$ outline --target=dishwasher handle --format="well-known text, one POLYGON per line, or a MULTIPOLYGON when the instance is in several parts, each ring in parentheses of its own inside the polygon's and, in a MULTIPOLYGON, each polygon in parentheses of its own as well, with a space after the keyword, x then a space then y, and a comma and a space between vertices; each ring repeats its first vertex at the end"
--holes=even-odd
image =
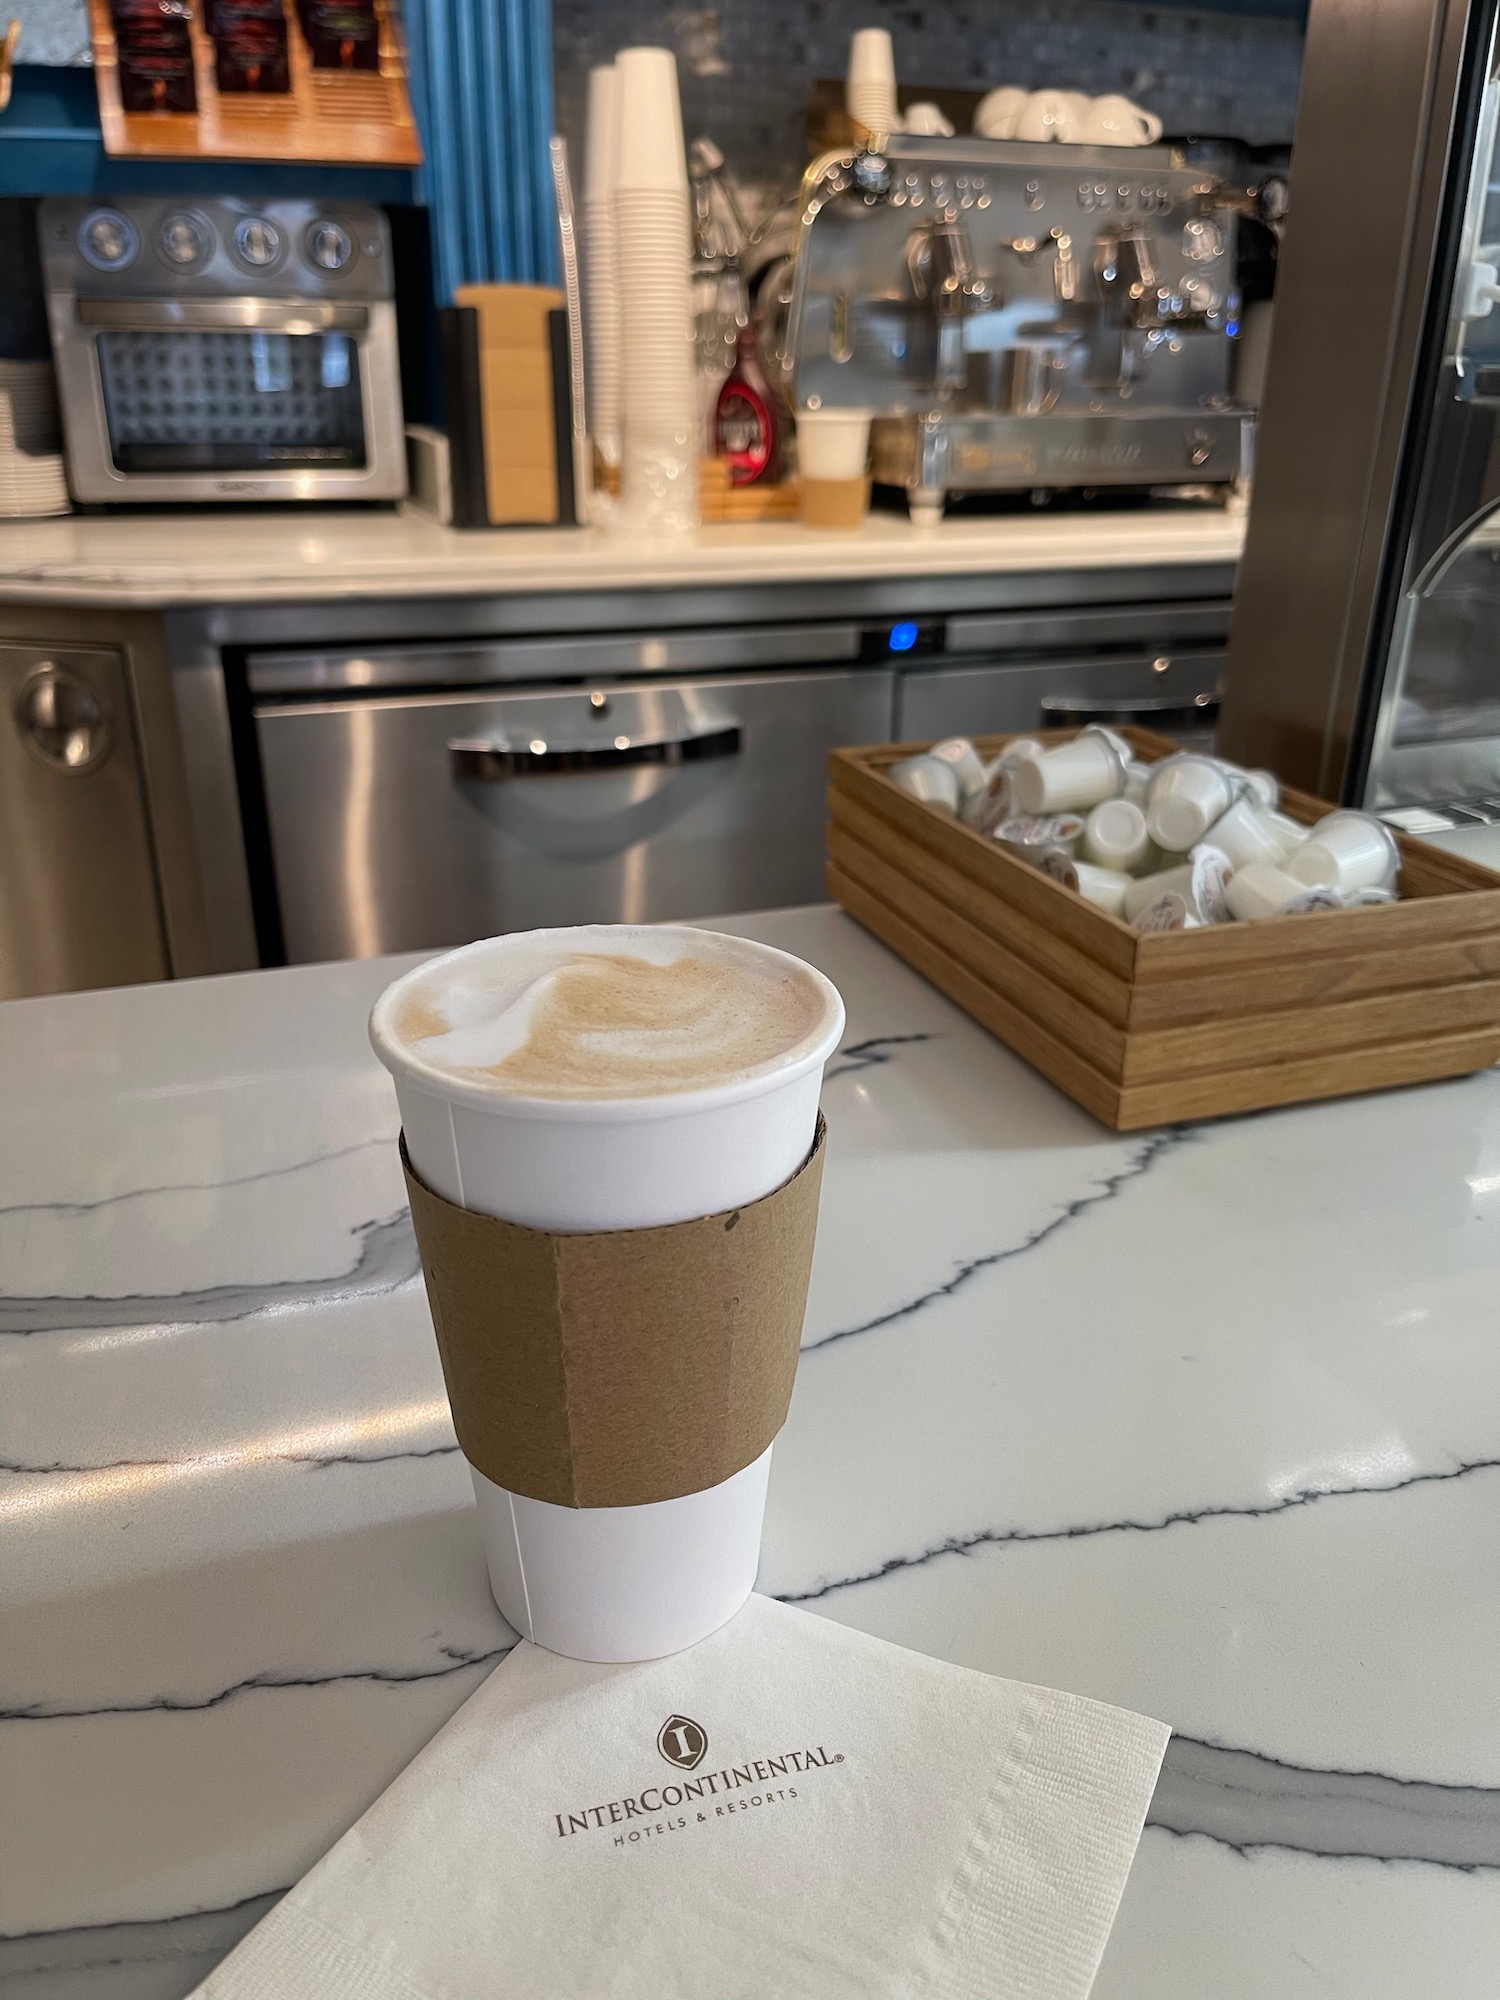
POLYGON ((737 755, 741 748, 741 729, 737 724, 677 735, 619 738, 608 744, 550 744, 538 738, 519 746, 502 739, 452 738, 447 745, 457 777, 490 782, 524 776, 654 765, 671 766, 737 755))

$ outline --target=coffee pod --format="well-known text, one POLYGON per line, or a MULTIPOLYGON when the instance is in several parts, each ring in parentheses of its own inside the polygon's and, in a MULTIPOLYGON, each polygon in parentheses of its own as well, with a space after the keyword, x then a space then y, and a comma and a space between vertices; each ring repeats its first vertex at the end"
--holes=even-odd
MULTIPOLYGON (((1280 866, 1290 851, 1285 830, 1292 822, 1277 823, 1279 818, 1260 804, 1251 793, 1245 793, 1212 825, 1211 836, 1213 844, 1226 854, 1237 869, 1258 861, 1280 866)), ((1293 845, 1300 844, 1300 830, 1293 845)))
POLYGON ((990 837, 1018 860, 1050 874, 1070 887, 1077 886, 1073 872, 1074 854, 1083 829, 1083 821, 1075 815, 1014 817, 1001 822, 990 837))
POLYGON ((1181 895, 1189 913, 1202 924, 1219 924, 1229 921, 1233 911, 1226 892, 1235 874, 1226 856, 1214 847, 1200 846, 1178 867, 1128 882, 1123 911, 1132 924, 1155 901, 1167 894, 1181 895))
POLYGON ((958 776, 952 764, 929 753, 923 753, 889 767, 888 775, 899 788, 920 801, 952 815, 957 815, 961 798, 958 776))
POLYGON ((1261 823, 1274 839, 1282 843, 1282 865, 1302 844, 1308 836, 1308 826, 1277 810, 1265 809, 1262 814, 1261 823))
POLYGON ((1038 739, 1024 736, 1012 738, 986 767, 987 782, 993 784, 998 776, 1028 758, 1043 754, 1046 746, 1038 739))
POLYGON ((1305 889, 1302 894, 1285 905, 1280 913, 1282 916, 1339 910, 1349 907, 1343 892, 1329 886, 1318 886, 1305 889))
POLYGON ((1123 915, 1125 894, 1130 884, 1130 878, 1116 869, 1098 866, 1082 860, 1073 863, 1077 891, 1089 902, 1115 916, 1123 915))
POLYGON ((1145 935, 1201 927, 1203 921, 1190 910, 1187 900, 1180 892, 1166 891, 1140 910, 1132 921, 1135 929, 1145 935))
POLYGON ((1394 886, 1400 867, 1399 849, 1390 828, 1373 816, 1351 810, 1333 812, 1317 823, 1287 863, 1288 872, 1305 885, 1333 887, 1345 892, 1363 888, 1394 886))
POLYGON ((1382 887, 1368 887, 1341 893, 1342 906, 1346 908, 1356 908, 1386 906, 1400 900, 1397 890, 1382 887))
POLYGON ((1132 746, 1120 735, 1102 723, 1091 723, 1084 726, 1081 735, 1096 735, 1104 740, 1112 749, 1120 762, 1122 769, 1128 767, 1133 760, 1132 746))
POLYGON ((1104 801, 1092 809, 1086 818, 1080 850, 1084 858, 1099 867, 1130 874, 1147 859, 1151 844, 1144 815, 1140 807, 1123 798, 1104 801))
POLYGON ((1010 774, 1011 798, 1019 812, 1028 815, 1086 809, 1118 795, 1124 782, 1123 762, 1113 744, 1103 732, 1085 730, 1070 742, 1020 760, 1010 774))
POLYGON ((1254 861, 1235 871, 1227 886, 1227 897, 1230 910, 1237 920, 1251 921, 1279 915, 1307 894, 1308 885, 1271 863, 1254 861))
POLYGON ((1042 754, 1044 746, 1034 738, 1015 738, 984 767, 985 785, 984 791, 964 797, 961 813, 965 822, 988 835, 1004 820, 1012 816, 1015 810, 1011 798, 1010 775, 1018 763, 1030 756, 1042 754))
POLYGON ((927 754, 949 764, 954 771, 958 781, 960 797, 965 800, 985 790, 987 783, 986 769, 971 740, 961 737, 953 737, 933 745, 927 754))
POLYGON ((1125 763, 1123 790, 1121 796, 1133 804, 1143 807, 1155 768, 1154 764, 1132 759, 1125 763))
POLYGON ((1220 764, 1209 758, 1184 753, 1166 760, 1157 767, 1147 792, 1145 814, 1150 837, 1163 849, 1189 850, 1199 843, 1234 800, 1231 785, 1220 764))
POLYGON ((620 925, 508 934, 427 961, 386 989, 370 1018, 371 1043, 396 1085, 408 1195, 457 1439, 470 1467, 493 1595, 509 1623, 536 1644, 586 1660, 651 1659, 695 1643, 735 1615, 754 1584, 772 1446, 790 1399, 810 1271, 823 1146, 817 1105, 824 1063, 843 1031, 839 995, 818 971, 770 947, 689 928, 620 925))

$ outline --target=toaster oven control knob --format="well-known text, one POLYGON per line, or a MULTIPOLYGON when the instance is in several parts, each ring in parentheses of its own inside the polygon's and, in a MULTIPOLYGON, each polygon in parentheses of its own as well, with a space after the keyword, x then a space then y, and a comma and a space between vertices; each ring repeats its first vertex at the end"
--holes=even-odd
POLYGON ((162 227, 159 238, 160 251, 169 263, 184 268, 198 264, 205 259, 212 246, 207 226, 192 214, 181 214, 169 217, 162 227))
POLYGON ((254 269, 264 269, 275 263, 281 254, 282 242, 280 231, 267 218, 252 216, 241 221, 234 230, 234 247, 241 262, 254 269))
POLYGON ((136 230, 125 216, 110 210, 99 210, 87 217, 80 231, 79 248, 85 260, 96 269, 106 271, 123 269, 133 262, 139 251, 139 238, 136 230))
POLYGON ((353 257, 353 243, 346 231, 333 221, 323 220, 312 225, 307 233, 306 248, 309 260, 316 268, 330 272, 337 272, 346 268, 353 257))

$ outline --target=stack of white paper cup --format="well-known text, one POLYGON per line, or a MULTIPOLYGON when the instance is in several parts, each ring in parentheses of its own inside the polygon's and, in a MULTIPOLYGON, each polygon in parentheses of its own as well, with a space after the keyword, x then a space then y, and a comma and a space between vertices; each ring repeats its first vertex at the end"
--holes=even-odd
POLYGON ((688 182, 675 58, 665 49, 631 47, 617 56, 614 194, 616 265, 622 329, 623 499, 630 526, 677 532, 697 525, 698 418, 691 290, 691 243, 688 182))
POLYGON ((622 333, 614 212, 614 182, 616 139, 617 73, 613 64, 592 69, 589 75, 583 213, 589 377, 588 404, 594 443, 606 465, 618 468, 621 458, 622 333))
POLYGON ((846 109, 850 117, 874 135, 884 136, 901 131, 901 119, 897 107, 896 78, 892 40, 887 29, 865 28, 852 35, 846 81, 846 109))
MULTIPOLYGON (((794 971, 821 993, 821 1013, 804 1039, 780 1063, 721 1084, 643 1097, 538 1098, 515 1095, 423 1062, 398 1031, 412 980, 431 975, 430 964, 388 988, 371 1015, 370 1034, 376 1054, 393 1076, 410 1166, 426 1187, 448 1204, 536 1229, 562 1233, 648 1229, 749 1206, 783 1185, 807 1160, 815 1138, 823 1068, 843 1032, 844 1008, 836 988, 817 970, 770 946, 708 936, 704 944, 726 947, 773 974, 794 971)), ((658 1657, 695 1643, 731 1618, 754 1588, 772 1447, 750 1464, 708 1490, 639 1506, 568 1507, 505 1491, 471 1466, 493 1593, 504 1616, 524 1637, 558 1653, 589 1660, 624 1661, 658 1657)), ((643 933, 623 926, 514 935, 520 948, 547 940, 626 952, 643 933)), ((512 944, 505 938, 464 947, 438 962, 464 982, 464 961, 512 944)))

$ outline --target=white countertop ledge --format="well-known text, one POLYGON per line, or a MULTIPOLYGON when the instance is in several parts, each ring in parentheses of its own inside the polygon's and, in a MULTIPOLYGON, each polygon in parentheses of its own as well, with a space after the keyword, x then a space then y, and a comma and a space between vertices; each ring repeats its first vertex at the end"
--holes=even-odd
POLYGON ((1206 506, 1109 514, 1058 514, 951 519, 931 528, 916 528, 901 514, 875 513, 856 532, 823 532, 792 523, 708 526, 685 538, 646 538, 600 529, 529 528, 459 532, 414 512, 254 512, 80 516, 0 523, 0 602, 155 608, 253 599, 295 601, 755 584, 1237 562, 1243 541, 1244 517, 1206 506))

